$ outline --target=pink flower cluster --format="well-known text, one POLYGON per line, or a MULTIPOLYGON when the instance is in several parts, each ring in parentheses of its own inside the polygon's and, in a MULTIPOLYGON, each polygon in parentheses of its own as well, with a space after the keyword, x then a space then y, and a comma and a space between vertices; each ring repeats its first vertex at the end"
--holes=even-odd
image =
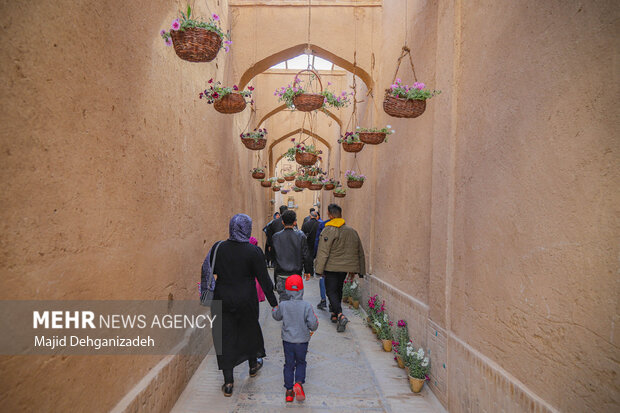
POLYGON ((377 300, 378 296, 379 295, 375 295, 371 297, 370 297, 368 301, 368 304, 369 308, 373 309, 375 308, 375 304, 377 300))
POLYGON ((421 82, 416 82, 411 86, 407 85, 403 85, 401 80, 402 79, 398 78, 395 81, 395 83, 391 85, 391 89, 403 88, 407 91, 408 91, 412 89, 416 89, 421 90, 425 88, 425 84, 421 82))
POLYGON ((406 321, 404 320, 399 320, 397 324, 398 327, 406 327, 407 325, 406 321))

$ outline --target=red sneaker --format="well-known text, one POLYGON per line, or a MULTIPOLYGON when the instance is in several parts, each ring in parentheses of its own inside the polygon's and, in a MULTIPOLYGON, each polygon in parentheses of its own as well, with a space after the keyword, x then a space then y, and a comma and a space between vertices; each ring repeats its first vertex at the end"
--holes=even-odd
POLYGON ((293 388, 294 393, 297 399, 297 401, 304 401, 305 399, 305 395, 302 384, 300 383, 296 383, 293 388))
POLYGON ((285 397, 286 402, 293 402, 295 397, 295 392, 291 389, 286 391, 286 399, 285 397))

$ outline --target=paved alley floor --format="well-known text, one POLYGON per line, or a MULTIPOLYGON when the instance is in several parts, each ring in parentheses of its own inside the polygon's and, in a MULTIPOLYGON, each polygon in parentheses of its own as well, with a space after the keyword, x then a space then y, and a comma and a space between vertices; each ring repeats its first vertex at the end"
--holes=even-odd
POLYGON ((221 391, 223 377, 217 366, 216 357, 213 350, 206 356, 172 410, 175 413, 212 412, 277 412, 293 410, 304 412, 372 412, 417 413, 446 412, 426 385, 420 395, 410 392, 405 370, 397 367, 392 354, 383 351, 379 342, 365 324, 357 310, 344 306, 344 313, 350 320, 345 333, 337 333, 335 326, 329 319, 329 311, 315 310, 319 299, 318 277, 305 283, 304 299, 312 304, 320 322, 319 328, 311 339, 307 359, 307 375, 304 387, 307 396, 304 402, 286 403, 284 399, 283 374, 283 352, 280 331, 281 323, 272 319, 271 310, 267 302, 261 303, 260 316, 267 356, 264 360, 264 366, 256 377, 249 378, 247 362, 235 368, 235 383, 233 397, 225 398, 221 391))

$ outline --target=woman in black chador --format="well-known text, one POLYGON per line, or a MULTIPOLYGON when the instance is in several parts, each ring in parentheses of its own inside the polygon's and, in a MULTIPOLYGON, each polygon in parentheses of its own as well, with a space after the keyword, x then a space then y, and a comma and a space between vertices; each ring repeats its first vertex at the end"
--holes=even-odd
MULTIPOLYGON (((268 275, 264 254, 260 248, 249 243, 252 229, 252 219, 244 214, 237 214, 231 219, 229 227, 230 238, 219 245, 213 266, 213 273, 218 275, 213 299, 222 301, 222 315, 216 318, 215 323, 220 319, 221 329, 214 328, 214 344, 218 353, 217 359, 219 369, 223 371, 224 383, 222 387, 225 397, 233 394, 233 368, 248 360, 251 377, 255 376, 263 364, 256 359, 265 357, 264 341, 258 317, 259 309, 255 279, 259 281, 268 301, 272 307, 278 306, 273 290, 273 285, 268 275), (218 338, 221 338, 222 348, 218 349, 218 338)), ((210 257, 214 252, 215 244, 210 251, 210 257)))

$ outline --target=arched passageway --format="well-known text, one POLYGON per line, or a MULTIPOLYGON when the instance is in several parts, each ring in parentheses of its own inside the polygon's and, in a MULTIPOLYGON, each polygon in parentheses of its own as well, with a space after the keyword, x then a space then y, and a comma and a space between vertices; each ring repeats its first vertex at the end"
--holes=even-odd
MULTIPOLYGON (((266 120, 280 112, 286 110, 287 108, 286 104, 282 104, 269 112, 262 117, 258 123, 256 127, 260 127, 266 120)), ((323 113, 331 118, 336 121, 340 128, 342 128, 342 120, 331 111, 325 108, 321 110, 318 112, 323 113)))

